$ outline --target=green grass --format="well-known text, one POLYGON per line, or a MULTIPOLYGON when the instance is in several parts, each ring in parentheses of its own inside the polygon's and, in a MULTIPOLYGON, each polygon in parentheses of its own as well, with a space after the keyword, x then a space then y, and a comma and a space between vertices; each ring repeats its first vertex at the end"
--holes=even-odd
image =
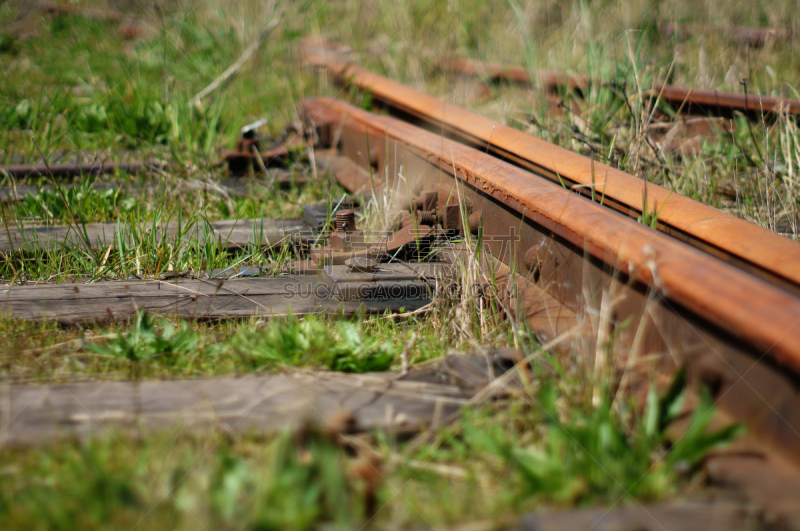
MULTIPOLYGON (((649 111, 639 94, 655 81, 742 92, 739 77, 749 77, 748 92, 797 96, 800 68, 796 42, 753 51, 736 46, 725 33, 711 31, 680 42, 657 33, 658 21, 698 22, 724 27, 736 24, 797 28, 794 2, 740 3, 570 1, 520 2, 323 2, 315 0, 286 4, 281 24, 237 75, 197 107, 186 104, 240 55, 270 20, 263 2, 158 2, 159 10, 137 2, 78 2, 100 8, 127 5, 145 24, 144 39, 124 41, 117 24, 71 16, 45 17, 19 0, 0 4, 0 162, 52 160, 57 152, 100 151, 111 157, 165 160, 164 172, 136 177, 113 175, 117 187, 104 191, 91 188, 94 177, 75 178, 72 189, 42 189, 51 179, 33 181, 40 189, 17 204, 2 204, 3 229, 33 222, 55 224, 118 223, 120 236, 111 248, 95 249, 83 242, 53 250, 37 248, 0 258, 0 277, 11 283, 88 278, 95 281, 289 261, 288 250, 252 248, 230 253, 220 241, 160 236, 147 224, 179 221, 185 230, 219 219, 300 216, 305 203, 342 196, 342 190, 325 174, 316 182, 302 157, 288 169, 311 184, 285 191, 257 189, 247 197, 228 196, 212 185, 225 178, 218 151, 232 146, 241 125, 266 117, 268 135, 297 120, 297 105, 306 96, 337 96, 368 104, 298 64, 302 36, 322 33, 349 44, 369 68, 769 228, 787 233, 798 226, 798 125, 790 119, 748 124, 742 117, 731 120, 732 134, 701 142, 694 153, 655 152, 643 138, 649 111), (581 113, 555 113, 538 92, 497 85, 484 94, 437 71, 437 61, 446 54, 585 74, 597 80, 580 100, 564 92, 565 107, 579 105, 581 113), (719 193, 724 188, 738 191, 735 198, 719 193)), ((232 439, 218 435, 157 434, 135 442, 122 436, 25 450, 0 450, 0 528, 187 528, 263 529, 361 526, 378 507, 374 522, 388 526, 439 524, 480 518, 501 519, 539 508, 679 499, 695 486, 694 470, 704 452, 733 433, 706 434, 710 405, 702 400, 693 433, 671 446, 664 431, 672 413, 658 407, 655 384, 645 404, 595 378, 578 354, 539 353, 537 344, 497 312, 470 301, 445 301, 427 314, 396 319, 384 315, 352 320, 318 317, 260 322, 193 323, 140 315, 130 323, 74 329, 0 319, 1 382, 28 383, 234 375, 303 369, 359 371, 395 369, 479 345, 516 346, 535 357, 531 386, 513 399, 477 405, 418 445, 375 433, 355 457, 337 438, 318 433, 232 439), (355 471, 374 455, 381 474, 372 483, 355 471)), ((645 212, 641 222, 654 226, 658 212, 645 212)))
POLYGON ((9 464, 3 467, 4 480, 0 495, 0 520, 5 528, 52 529, 117 529, 122 528, 173 529, 177 526, 188 528, 239 528, 243 525, 255 529, 309 529, 319 521, 335 522, 342 528, 354 521, 358 511, 357 485, 345 472, 346 454, 323 437, 309 437, 304 448, 297 448, 293 435, 287 434, 269 443, 249 438, 230 444, 222 436, 205 440, 156 437, 146 447, 123 437, 111 438, 84 446, 67 444, 56 450, 44 450, 36 457, 11 451, 3 451, 2 460, 9 464))
MULTIPOLYGON (((129 324, 118 323, 110 327, 92 326, 86 330, 64 329, 52 324, 37 324, 11 319, 3 319, 0 347, 4 353, 0 363, 0 374, 5 381, 43 382, 64 382, 86 379, 171 378, 255 374, 296 367, 353 372, 376 371, 401 368, 403 354, 409 364, 422 363, 441 356, 450 350, 464 350, 471 347, 476 338, 464 337, 453 316, 447 315, 445 321, 433 316, 413 316, 395 319, 389 316, 374 316, 364 319, 355 318, 347 320, 324 316, 307 316, 300 320, 293 317, 265 322, 251 320, 219 323, 194 323, 154 317, 141 313, 129 324)), ((505 346, 513 342, 508 326, 502 325, 477 338, 485 345, 505 346)))
MULTIPOLYGON (((541 391, 526 403, 514 403, 508 407, 465 412, 463 421, 439 433, 430 445, 421 448, 411 456, 415 462, 444 464, 465 471, 467 481, 474 481, 477 492, 481 480, 490 482, 499 494, 490 500, 464 499, 465 505, 452 509, 469 511, 471 502, 499 516, 510 508, 516 511, 531 511, 544 504, 557 507, 569 507, 601 502, 613 504, 635 500, 652 501, 677 494, 676 490, 698 465, 707 451, 729 442, 739 428, 734 425, 709 433, 704 433, 710 421, 711 399, 704 395, 692 419, 695 429, 670 445, 664 431, 674 419, 684 397, 683 381, 678 378, 672 388, 659 398, 653 389, 642 419, 634 426, 625 424, 606 402, 588 412, 577 404, 568 409, 557 403, 560 399, 556 384, 544 382, 541 391)), ((444 478, 438 478, 429 472, 423 475, 406 468, 407 477, 416 484, 408 489, 417 493, 412 502, 420 503, 438 488, 447 489, 444 478)))
MULTIPOLYGON (((301 218, 303 206, 341 193, 341 189, 322 173, 322 178, 307 186, 280 190, 257 188, 248 196, 221 197, 201 183, 191 183, 172 176, 151 189, 128 192, 118 189, 97 190, 90 187, 93 179, 87 179, 72 188, 41 189, 36 195, 27 194, 19 204, 4 205, 2 213, 8 224, 0 230, 14 230, 32 223, 58 223, 73 226, 76 244, 54 249, 27 235, 24 251, 0 259, 0 276, 14 282, 46 280, 59 281, 68 278, 126 279, 133 275, 152 279, 167 272, 201 272, 243 263, 254 265, 285 262, 292 258, 283 247, 264 249, 253 246, 242 251, 228 252, 225 236, 220 240, 210 235, 197 238, 209 222, 224 219, 301 218), (97 222, 117 223, 108 231, 114 233, 114 241, 110 249, 96 247, 94 242, 83 237, 85 224, 97 222), (151 231, 151 227, 177 222, 181 230, 174 232, 151 231)), ((311 173, 306 168, 295 173, 311 173)))
MULTIPOLYGON (((548 385, 536 396, 527 394, 502 405, 464 411, 459 421, 436 432, 428 445, 392 440, 379 433, 354 445, 352 439, 310 427, 299 432, 270 437, 214 435, 200 438, 176 432, 153 435, 143 443, 118 434, 88 443, 67 443, 34 451, 0 450, 0 523, 4 528, 51 529, 184 528, 311 529, 323 524, 347 530, 364 525, 425 525, 486 519, 507 519, 510 514, 543 506, 571 506, 602 501, 613 504, 651 501, 674 495, 707 450, 727 442, 736 428, 728 428, 704 436, 709 420, 710 399, 704 396, 694 415, 696 428, 673 445, 668 444, 664 431, 679 410, 684 390, 681 380, 659 399, 653 392, 640 427, 630 430, 606 404, 588 414, 574 407, 565 415, 558 412, 556 387, 548 385)), ((534 365, 537 382, 547 369, 534 365)))

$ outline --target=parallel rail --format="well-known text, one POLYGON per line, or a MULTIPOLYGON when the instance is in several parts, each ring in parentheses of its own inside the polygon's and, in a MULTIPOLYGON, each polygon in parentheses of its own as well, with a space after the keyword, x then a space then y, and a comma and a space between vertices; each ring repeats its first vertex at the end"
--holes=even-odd
MULTIPOLYGON (((800 100, 755 94, 744 94, 663 84, 654 86, 646 95, 659 98, 685 114, 710 114, 720 116, 731 116, 737 111, 758 119, 764 115, 781 112, 793 115, 800 115, 800 100)), ((522 85, 530 85, 536 82, 546 89, 552 91, 572 90, 582 92, 590 86, 591 81, 587 76, 544 70, 535 71, 535 80, 531 75, 531 70, 521 66, 511 66, 464 59, 450 58, 439 62, 440 69, 447 72, 480 77, 490 80, 522 85)))
MULTIPOLYGON (((495 281, 503 308, 547 339, 573 332, 597 354, 611 341, 631 360, 645 360, 659 369, 687 365, 694 380, 708 384, 723 413, 748 424, 753 434, 771 450, 757 455, 775 469, 779 453, 800 465, 800 313, 798 245, 745 222, 549 144, 382 78, 341 65, 331 68, 342 79, 366 89, 395 116, 373 114, 339 100, 322 98, 304 100, 303 117, 316 128, 310 160, 334 174, 345 188, 358 195, 384 194, 381 203, 421 221, 430 235, 437 224, 447 236, 475 237, 486 249, 478 261, 466 245, 448 243, 438 254, 445 261, 475 260, 480 282, 495 281), (645 187, 662 220, 659 233, 635 220, 645 187), (602 315, 602 332, 586 331, 593 316, 602 315), (594 186, 603 203, 592 200, 586 186, 594 186)), ((428 307, 431 284, 453 275, 447 264, 382 264, 375 270, 348 269, 334 262, 315 262, 296 274, 257 279, 156 281, 129 281, 80 285, 8 287, 0 298, 0 310, 16 318, 57 321, 65 325, 133 318, 141 310, 193 319, 228 319, 322 312, 340 314, 421 311, 428 307), (425 285, 424 296, 362 297, 361 293, 376 293, 380 282, 399 288, 425 285)), ((158 400, 142 402, 138 384, 82 384, 67 391, 77 394, 109 393, 146 426, 151 419, 138 413, 146 403, 168 416, 207 425, 206 416, 181 405, 206 392, 204 383, 173 382, 146 387, 158 400)), ((55 400, 8 425, 11 443, 29 444, 58 435, 67 424, 79 435, 88 435, 102 425, 73 414, 73 402, 55 394, 55 400), (53 411, 43 422, 40 411, 53 411)), ((408 411, 418 411, 408 428, 416 430, 444 413, 456 412, 474 396, 474 389, 404 387, 420 369, 412 369, 397 388, 410 395, 408 411)), ((300 396, 304 404, 343 404, 359 392, 359 427, 393 427, 395 410, 380 402, 392 385, 371 390, 342 377, 338 393, 327 393, 317 402, 300 396)), ((251 220, 198 227, 197 237, 219 238, 227 230, 240 243, 269 245, 293 228, 308 229, 320 225, 296 220, 251 220)), ((250 408, 225 413, 250 428, 269 430, 289 422, 272 423, 274 409, 259 410, 263 417, 250 415, 250 408)), ((19 386, 11 389, 8 409, 14 417, 42 390, 19 386)), ((87 244, 102 247, 114 243, 113 226, 96 226, 87 244)), ((39 245, 54 249, 73 236, 43 227, 39 245)), ((258 393, 265 380, 249 382, 237 401, 265 401, 258 393)), ((724 468, 723 475, 752 484, 753 468, 724 468)), ((228 396, 237 383, 217 380, 213 397, 228 396)), ((6 248, 21 251, 14 238, 23 236, 7 230, 6 248)), ((215 420, 230 400, 211 401, 215 420)), ((446 365, 425 367, 439 378, 449 372, 446 365)), ((388 239, 410 233, 408 224, 382 243, 389 250, 388 239)), ((333 241, 342 234, 329 235, 327 251, 335 255, 333 241)), ((764 476, 761 459, 754 467, 764 476)), ((482 353, 478 369, 487 364, 482 353)))
POLYGON ((561 184, 588 197, 596 197, 603 205, 637 220, 641 215, 647 198, 647 212, 658 212, 658 229, 785 289, 800 295, 800 246, 779 235, 709 206, 537 138, 468 110, 438 99, 356 66, 342 63, 328 63, 325 68, 341 82, 368 91, 377 105, 410 122, 419 124, 436 133, 480 149, 553 182, 561 184))
MULTIPOLYGON (((335 99, 310 99, 303 101, 303 116, 316 127, 318 141, 311 159, 333 172, 347 189, 360 194, 388 193, 397 212, 416 204, 426 205, 438 194, 439 207, 447 209, 447 231, 479 236, 490 256, 505 308, 547 339, 582 327, 588 315, 607 315, 606 337, 612 337, 633 357, 650 359, 661 366, 687 365, 696 379, 708 383, 724 411, 748 424, 758 436, 800 464, 800 310, 800 244, 629 175, 355 67, 339 64, 327 66, 340 80, 372 92, 373 100, 395 115, 376 115, 335 99), (659 211, 661 233, 635 221, 643 209, 645 188, 649 211, 659 211), (589 186, 604 203, 592 200, 589 186)), ((348 298, 292 299, 300 287, 316 283, 304 277, 215 281, 194 280, 171 283, 146 281, 81 286, 15 287, 5 291, 0 309, 17 317, 73 323, 129 318, 141 309, 191 318, 222 319, 313 312, 379 312, 421 308, 427 301, 420 298, 362 301, 348 298)), ((241 229, 236 241, 270 245, 275 238, 255 231, 258 221, 207 227, 212 238, 241 229)), ((109 246, 115 236, 110 227, 98 227, 89 244, 109 246)), ((267 226, 280 239, 298 220, 288 220, 267 226)), ((55 249, 68 235, 46 236, 55 249)), ((14 234, 7 234, 7 248, 20 250, 14 234)), ((419 208, 420 219, 436 219, 427 207, 419 208)), ((448 259, 458 260, 461 249, 450 247, 448 259)), ((605 339, 594 336, 597 350, 605 339)))
POLYGON ((330 131, 322 136, 341 153, 365 168, 372 168, 382 190, 398 190, 397 205, 410 204, 402 189, 406 186, 412 196, 439 186, 448 186, 470 210, 465 215, 480 214, 486 247, 505 267, 504 282, 516 284, 521 315, 536 330, 553 335, 562 323, 575 324, 582 315, 607 311, 612 315, 614 334, 638 356, 654 355, 671 364, 675 360, 689 365, 699 379, 712 383, 720 404, 736 417, 746 421, 763 437, 798 460, 800 421, 787 413, 797 408, 797 375, 800 371, 800 298, 708 254, 651 229, 494 156, 389 116, 372 114, 335 99, 312 99, 302 102, 306 118, 330 131), (396 187, 396 176, 403 175, 408 182, 396 187))
POLYGON ((756 48, 762 47, 768 43, 781 43, 790 41, 795 37, 795 33, 790 29, 735 26, 728 28, 721 28, 695 23, 682 24, 668 23, 659 23, 658 28, 663 36, 669 38, 673 37, 679 40, 685 40, 693 34, 712 32, 717 33, 723 32, 740 44, 756 48))

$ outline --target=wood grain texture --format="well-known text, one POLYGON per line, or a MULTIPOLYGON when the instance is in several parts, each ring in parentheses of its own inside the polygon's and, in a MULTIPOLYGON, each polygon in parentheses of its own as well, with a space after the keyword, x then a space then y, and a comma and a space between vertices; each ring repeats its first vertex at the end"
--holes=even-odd
MULTIPOLYGON (((0 385, 0 446, 28 446, 51 442, 60 438, 85 438, 94 434, 102 435, 109 429, 126 431, 135 435, 163 429, 244 433, 252 432, 269 433, 310 424, 325 426, 344 413, 354 421, 347 428, 362 431, 380 428, 399 433, 416 431, 433 423, 439 423, 456 414, 478 391, 509 367, 507 360, 516 358, 503 351, 490 351, 485 355, 450 355, 435 363, 411 369, 406 375, 394 372, 374 373, 359 375, 327 372, 274 374, 270 375, 189 380, 125 382, 95 382, 43 385, 0 385)), ((512 379, 506 389, 512 389, 517 381, 512 379)))
POLYGON ((417 309, 430 302, 424 298, 381 300, 339 300, 325 285, 318 283, 313 275, 286 276, 234 279, 230 280, 124 281, 84 284, 13 286, 0 290, 0 310, 9 317, 38 321, 55 321, 67 326, 71 325, 129 319, 142 309, 157 314, 166 314, 188 319, 213 320, 262 316, 271 317, 292 314, 323 313, 340 313, 351 315, 359 311, 370 313, 417 309))
MULTIPOLYGON (((141 227, 129 227, 123 224, 119 226, 115 223, 93 223, 82 225, 59 225, 51 226, 43 225, 0 227, 0 252, 32 252, 40 250, 56 251, 60 249, 73 247, 86 248, 89 244, 96 248, 105 248, 116 240, 118 232, 126 239, 126 244, 133 241, 132 233, 143 234, 152 231, 152 224, 146 224, 141 227)), ((225 220, 179 227, 177 222, 167 223, 159 226, 158 234, 166 233, 167 239, 173 239, 205 241, 207 237, 218 241, 230 249, 243 248, 252 243, 264 246, 277 246, 309 232, 307 225, 300 219, 249 219, 247 220, 225 220)))
POLYGON ((759 529, 745 509, 723 501, 704 503, 670 503, 655 505, 632 505, 628 507, 620 506, 609 508, 592 508, 558 511, 547 511, 525 516, 512 528, 518 531, 551 531, 571 529, 592 529, 598 531, 725 531, 733 529, 759 529))
MULTIPOLYGON (((262 192, 271 191, 276 188, 286 190, 306 185, 308 181, 303 177, 282 169, 270 169, 267 178, 261 174, 254 176, 231 177, 223 180, 218 183, 207 183, 203 181, 180 181, 176 183, 177 190, 200 190, 215 194, 244 197, 256 192, 262 192)), ((91 184, 91 188, 98 191, 104 191, 110 189, 122 191, 125 195, 144 194, 150 194, 155 195, 164 190, 165 184, 156 182, 141 184, 135 184, 119 181, 110 180, 106 181, 96 181, 91 184)), ((14 186, 0 186, 0 202, 11 203, 23 201, 27 194, 35 196, 43 190, 48 191, 54 190, 51 184, 36 185, 18 183, 14 186)), ((59 185, 65 190, 78 186, 75 184, 66 183, 59 185)), ((172 187, 169 191, 176 192, 176 188, 172 187)), ((0 177, 4 169, 0 166, 0 177)))
POLYGON ((23 179, 31 177, 37 177, 50 176, 56 178, 72 177, 82 175, 101 175, 119 172, 134 174, 150 170, 163 168, 166 164, 156 161, 149 161, 144 163, 138 162, 93 162, 87 163, 38 165, 32 164, 8 165, 0 166, 0 175, 6 174, 15 179, 23 179))

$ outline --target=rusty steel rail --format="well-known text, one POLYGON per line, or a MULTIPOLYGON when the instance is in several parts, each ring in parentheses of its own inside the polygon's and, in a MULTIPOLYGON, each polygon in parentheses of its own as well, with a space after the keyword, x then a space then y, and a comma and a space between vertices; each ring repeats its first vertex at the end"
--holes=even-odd
POLYGON ((658 212, 658 229, 786 289, 800 293, 800 244, 719 210, 537 138, 468 110, 430 96, 356 66, 342 63, 330 63, 325 66, 341 83, 350 84, 369 92, 375 102, 407 120, 420 124, 437 133, 473 146, 589 197, 594 196, 605 205, 637 220, 641 215, 646 197, 648 212, 658 212))
MULTIPOLYGON (((434 162, 440 171, 455 171, 460 180, 560 237, 685 307, 725 328, 729 332, 771 351, 776 358, 800 371, 800 325, 800 299, 669 237, 654 232, 642 224, 615 214, 595 203, 570 193, 561 187, 537 178, 528 172, 459 143, 451 141, 393 118, 369 114, 341 101, 328 99, 313 99, 304 101, 304 110, 314 122, 334 122, 355 128, 362 137, 367 133, 383 141, 388 140, 421 159, 434 162)), ((368 159, 364 145, 354 160, 377 162, 379 172, 388 164, 400 169, 400 160, 383 160, 389 156, 376 146, 368 159)), ((355 144, 357 139, 342 139, 355 144)), ((488 222, 485 209, 482 218, 488 222)), ((525 269, 520 259, 519 270, 525 269)))
POLYGON ((647 95, 654 97, 658 97, 677 109, 681 109, 684 114, 709 114, 728 117, 733 115, 737 111, 758 119, 763 115, 774 113, 785 113, 793 115, 800 115, 800 100, 759 95, 724 92, 708 89, 699 89, 670 85, 656 85, 647 95))
POLYGON ((440 199, 455 195, 465 218, 480 220, 483 238, 492 255, 506 266, 504 277, 507 282, 519 282, 523 317, 536 330, 552 334, 560 323, 575 325, 580 314, 599 312, 606 293, 612 293, 612 328, 620 341, 642 356, 655 355, 669 363, 687 363, 698 378, 712 385, 719 403, 736 418, 747 421, 759 436, 783 449, 797 462, 800 448, 797 379, 800 369, 800 298, 722 261, 634 221, 491 155, 389 116, 375 115, 335 99, 308 99, 302 103, 306 118, 329 132, 320 135, 322 143, 366 169, 373 168, 380 189, 401 194, 393 199, 398 206, 434 204, 438 186, 440 199), (391 181, 401 174, 409 182, 398 187, 391 181), (403 188, 418 198, 404 197, 403 188), (452 192, 441 194, 441 187, 452 192))
POLYGON ((720 28, 697 23, 679 24, 669 22, 658 24, 658 30, 665 37, 669 38, 674 37, 680 41, 685 40, 693 34, 711 32, 724 33, 740 44, 759 49, 769 42, 784 42, 791 41, 794 36, 794 31, 787 29, 777 29, 740 26, 735 26, 728 28, 720 28))
MULTIPOLYGON (((764 115, 781 112, 800 116, 800 100, 753 94, 732 93, 715 90, 659 84, 644 93, 646 97, 659 98, 684 114, 707 114, 730 117, 737 111, 757 119, 764 115)), ((478 76, 495 82, 500 81, 522 85, 530 85, 534 82, 530 70, 520 66, 509 66, 472 60, 450 58, 439 62, 439 70, 463 75, 478 76)), ((545 89, 552 92, 571 90, 580 94, 590 86, 591 81, 587 76, 543 70, 536 70, 534 79, 545 89)))

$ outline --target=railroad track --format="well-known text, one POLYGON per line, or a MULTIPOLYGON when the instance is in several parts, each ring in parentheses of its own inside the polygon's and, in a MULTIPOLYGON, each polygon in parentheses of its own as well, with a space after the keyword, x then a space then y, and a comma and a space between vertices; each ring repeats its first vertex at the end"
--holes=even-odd
MULTIPOLYGON (((493 255, 507 266, 508 275, 521 284, 526 313, 538 324, 543 316, 535 313, 536 307, 559 308, 560 319, 591 311, 612 311, 614 328, 630 322, 626 329, 618 329, 621 342, 649 353, 667 353, 708 368, 721 387, 742 386, 738 391, 720 393, 737 402, 741 393, 766 392, 774 383, 738 380, 747 373, 748 359, 773 363, 773 376, 791 388, 792 373, 800 369, 800 298, 780 282, 770 283, 670 234, 662 234, 532 173, 473 148, 416 127, 395 118, 367 113, 338 100, 316 99, 303 102, 305 114, 316 123, 328 123, 341 151, 364 165, 377 165, 376 175, 406 175, 413 196, 427 197, 444 184, 469 207, 465 216, 480 215, 482 236, 493 255), (613 308, 602 308, 605 293, 615 293, 613 308)), ((798 253, 800 245, 775 235, 780 245, 772 253, 798 253)), ((750 225, 750 230, 764 240, 776 241, 766 230, 750 225)), ((778 427, 796 444, 800 441, 788 425, 778 427)), ((448 205, 436 204, 437 216, 444 221, 448 205)), ((399 205, 422 200, 399 195, 399 205)), ((717 219, 735 224, 747 222, 727 220, 720 212, 717 219)), ((539 327, 539 331, 552 334, 554 330, 539 327)), ((773 404, 778 409, 792 406, 773 404)))
POLYGON ((792 40, 795 34, 792 30, 776 28, 763 28, 743 26, 735 26, 728 28, 709 27, 703 24, 690 24, 660 23, 656 26, 665 38, 674 38, 679 41, 684 41, 694 34, 711 33, 724 33, 739 44, 759 49, 769 43, 779 44, 792 40))
MULTIPOLYGON (((633 354, 688 365, 696 381, 708 384, 725 414, 747 423, 761 453, 800 464, 800 420, 797 416, 800 361, 800 305, 797 262, 800 245, 741 220, 519 132, 346 63, 326 65, 327 70, 341 83, 366 91, 383 114, 372 114, 335 99, 313 99, 302 102, 306 118, 327 130, 329 145, 381 178, 382 189, 396 190, 398 204, 420 205, 446 226, 449 208, 459 205, 461 233, 474 232, 473 217, 478 216, 483 245, 503 265, 501 278, 515 287, 517 315, 547 339, 577 325, 585 315, 610 316, 605 337, 614 336, 633 354), (635 221, 644 209, 643 197, 653 202, 646 208, 659 211, 658 232, 635 221), (391 176, 403 175, 410 193, 396 187, 391 176)), ((752 483, 766 482, 782 465, 774 465, 751 475, 752 483)))
MULTIPOLYGON (((736 93, 663 84, 657 84, 645 92, 645 96, 654 99, 658 98, 683 115, 708 115, 731 118, 737 112, 756 120, 780 113, 792 115, 800 115, 800 100, 744 93, 736 93)), ((571 91, 580 95, 590 87, 593 81, 586 76, 545 70, 535 71, 533 80, 531 71, 524 67, 453 58, 447 58, 438 63, 440 70, 461 75, 478 77, 491 82, 501 82, 529 86, 535 82, 548 91, 556 93, 571 91)))
POLYGON ((536 138, 510 127, 345 63, 329 63, 326 68, 337 79, 369 92, 376 103, 395 115, 442 135, 480 149, 542 177, 602 203, 606 207, 637 220, 645 212, 658 212, 657 229, 794 292, 800 284, 800 246, 787 245, 786 239, 733 216, 611 167, 536 138))
MULTIPOLYGON (((440 281, 453 278, 455 270, 474 268, 480 297, 494 297, 510 318, 525 322, 541 339, 569 347, 569 338, 581 337, 598 357, 607 356, 604 345, 613 338, 622 358, 608 363, 642 360, 666 372, 686 365, 693 382, 709 386, 723 417, 745 423, 751 431, 732 453, 709 458, 709 474, 757 497, 780 470, 781 493, 763 502, 794 514, 787 504, 800 475, 784 473, 800 465, 800 396, 800 245, 737 218, 356 67, 338 62, 325 67, 340 82, 369 92, 383 113, 372 113, 335 98, 311 98, 301 102, 311 160, 328 171, 363 204, 380 197, 393 214, 387 232, 376 237, 359 231, 350 208, 330 212, 325 223, 299 223, 312 234, 309 252, 296 258, 307 274, 214 282, 194 279, 171 281, 135 281, 74 286, 15 286, 7 288, 0 307, 15 318, 58 321, 68 325, 106 319, 128 319, 142 309, 189 318, 224 319, 324 311, 334 313, 423 311, 436 296, 440 281), (324 297, 294 298, 303 286, 324 287, 324 297), (418 263, 421 242, 430 247, 438 263, 418 263), (657 231, 638 221, 647 212, 658 212, 657 231), (330 232, 330 215, 335 214, 336 231, 330 232), (487 253, 476 259, 474 244, 487 253), (400 263, 391 259, 400 255, 413 257, 400 263)), ((18 423, 18 444, 52 437, 74 422, 76 405, 64 404, 54 419, 18 423)), ((407 405, 417 427, 431 423, 437 409, 429 403, 448 399, 459 406, 471 401, 476 389, 436 388, 424 406, 407 405)), ((259 406, 270 396, 262 388, 270 382, 253 381, 233 416, 248 419, 247 403, 259 406)), ((95 411, 78 429, 83 436, 131 417, 95 411)), ((190 403, 204 392, 179 383, 165 383, 154 392, 190 403)), ((154 416, 197 417, 199 424, 208 425, 208 413, 151 406, 154 416)), ((137 409, 131 388, 111 385, 123 412, 137 409)), ((375 426, 391 405, 380 404, 367 412, 363 428, 375 426)), ((83 394, 104 393, 109 384, 84 384, 69 391, 83 394)), ((247 426, 267 430, 288 424, 249 418, 247 426)), ((21 404, 32 388, 13 388, 11 404, 21 404)), ((241 244, 269 245, 252 234, 254 222, 241 244)), ((345 396, 358 383, 337 382, 345 396)), ((209 401, 212 417, 225 406, 209 401)), ((385 386, 362 391, 380 396, 385 386)), ((271 226, 298 222, 273 220, 271 226)))
MULTIPOLYGON (((727 355, 702 361, 722 386, 737 380, 737 367, 753 357, 772 360, 778 381, 783 367, 800 370, 800 331, 793 326, 800 313, 800 245, 731 216, 529 136, 365 71, 355 73, 344 65, 330 65, 335 75, 372 92, 375 101, 407 120, 376 116, 335 100, 309 100, 303 103, 307 118, 315 123, 320 141, 315 158, 353 192, 368 192, 373 178, 403 173, 421 176, 412 182, 412 197, 394 196, 395 205, 418 204, 416 216, 455 234, 474 231, 477 225, 507 279, 520 285, 526 318, 543 336, 552 338, 574 326, 581 314, 597 308, 605 291, 624 293, 624 302, 614 302, 612 328, 629 321, 627 329, 619 331, 622 343, 649 353, 669 351, 688 358, 716 348, 727 355), (658 211, 660 235, 632 219, 642 214, 645 185, 650 211, 658 211), (451 138, 468 141, 464 144, 416 127, 411 122, 446 131, 451 138), (678 343, 662 331, 658 327, 677 330, 678 343), (471 205, 469 213, 460 212, 464 204, 471 205), (482 154, 473 145, 489 151, 482 154)), ((313 239, 312 227, 301 220, 249 220, 217 223, 194 229, 235 247, 274 245, 305 231, 306 239, 313 239)), ((48 299, 64 299, 57 289, 74 292, 67 299, 116 298, 115 290, 125 290, 126 316, 136 307, 137 282, 132 281, 90 297, 73 288, 16 287, 9 290, 4 308, 35 318, 62 313, 48 299), (53 307, 48 313, 21 307, 26 300, 53 307)), ((96 224, 79 231, 72 227, 34 228, 35 238, 8 233, 0 244, 5 253, 35 245, 55 248, 87 239, 98 249, 113 244, 119 229, 115 224, 96 224)), ((99 304, 87 313, 63 312, 63 323, 114 317, 121 308, 99 304)), ((180 311, 180 315, 225 318, 226 312, 208 309, 180 311)), ((140 307, 172 309, 171 295, 158 294, 164 299, 140 307)), ((237 309, 236 315, 258 315, 261 303, 251 303, 248 312, 237 309)), ((192 292, 209 297, 200 286, 186 286, 187 302, 192 292)), ((757 394, 764 383, 737 383, 757 394)), ((158 281, 149 289, 142 280, 142 290, 161 289, 170 282, 158 281)), ((228 294, 242 299, 244 293, 233 285, 228 294)), ((768 439, 784 439, 780 425, 768 439)), ((317 273, 321 262, 300 268, 317 273)), ((161 230, 174 233, 178 227, 164 226, 161 230)), ((780 409, 787 405, 772 402, 768 405, 780 409)))

